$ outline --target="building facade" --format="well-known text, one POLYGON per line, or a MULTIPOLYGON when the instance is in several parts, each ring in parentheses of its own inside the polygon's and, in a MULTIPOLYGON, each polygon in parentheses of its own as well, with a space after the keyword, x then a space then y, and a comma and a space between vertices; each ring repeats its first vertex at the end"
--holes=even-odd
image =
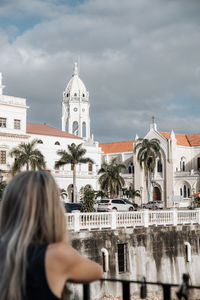
MULTIPOLYGON (((55 170, 55 162, 60 158, 57 154, 57 150, 67 150, 67 146, 73 143, 78 144, 82 143, 87 152, 86 156, 91 158, 94 162, 93 166, 80 164, 77 168, 77 188, 78 200, 80 195, 80 190, 82 186, 89 185, 95 190, 99 190, 98 174, 102 161, 108 162, 113 158, 117 158, 118 162, 125 164, 126 168, 121 175, 125 178, 125 188, 139 190, 142 195, 134 200, 139 204, 147 202, 148 198, 145 181, 144 172, 140 167, 134 149, 134 144, 137 143, 138 136, 136 135, 135 140, 99 144, 90 137, 90 116, 89 112, 90 106, 89 93, 79 76, 77 64, 75 63, 73 74, 63 93, 62 106, 62 130, 53 127, 45 124, 27 123, 27 110, 26 99, 4 95, 3 92, 2 76, 0 73, 0 169, 4 176, 4 179, 9 179, 9 172, 13 163, 13 158, 10 157, 9 152, 21 143, 26 143, 36 139, 38 140, 37 148, 42 152, 45 157, 47 168, 54 176, 60 188, 65 189, 68 196, 67 201, 72 201, 73 179, 73 172, 70 164, 55 170)), ((144 138, 150 139, 155 138, 160 141, 161 153, 161 160, 157 160, 157 164, 155 170, 151 188, 150 200, 162 200, 167 208, 175 205, 186 206, 190 204, 193 194, 200 191, 200 134, 176 134, 172 129, 171 133, 167 132, 161 132, 157 130, 157 126, 153 120, 149 131, 144 138)))

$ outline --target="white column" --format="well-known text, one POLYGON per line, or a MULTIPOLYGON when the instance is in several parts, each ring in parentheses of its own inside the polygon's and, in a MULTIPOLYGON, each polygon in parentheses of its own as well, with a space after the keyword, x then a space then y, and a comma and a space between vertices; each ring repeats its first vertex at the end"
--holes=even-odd
POLYGON ((173 209, 172 214, 173 222, 173 226, 177 226, 178 222, 178 217, 177 210, 175 209, 173 209))
POLYGON ((80 230, 80 225, 79 218, 80 214, 77 210, 77 212, 74 212, 73 225, 74 230, 75 232, 79 232, 80 230))
POLYGON ((144 227, 149 227, 149 210, 147 209, 148 210, 143 210, 142 212, 143 216, 142 214, 143 218, 143 223, 144 227))
POLYGON ((200 224, 200 208, 196 208, 195 211, 197 211, 197 223, 200 224))
POLYGON ((116 229, 117 225, 117 213, 113 211, 113 212, 110 213, 110 221, 111 229, 116 229))

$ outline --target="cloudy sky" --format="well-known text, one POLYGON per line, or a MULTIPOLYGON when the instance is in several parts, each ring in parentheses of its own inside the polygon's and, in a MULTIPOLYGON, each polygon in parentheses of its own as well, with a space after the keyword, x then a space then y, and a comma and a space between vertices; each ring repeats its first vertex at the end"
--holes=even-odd
POLYGON ((142 137, 148 130, 153 115, 160 131, 174 131, 178 133, 200 133, 200 0, 59 0, 0 0, 0 70, 3 74, 3 83, 6 84, 5 94, 27 98, 27 103, 30 107, 28 114, 28 121, 48 124, 61 129, 61 107, 62 93, 71 77, 75 60, 79 62, 80 76, 90 93, 91 108, 90 112, 91 122, 91 130, 97 140, 104 142, 134 139, 136 133, 142 137))

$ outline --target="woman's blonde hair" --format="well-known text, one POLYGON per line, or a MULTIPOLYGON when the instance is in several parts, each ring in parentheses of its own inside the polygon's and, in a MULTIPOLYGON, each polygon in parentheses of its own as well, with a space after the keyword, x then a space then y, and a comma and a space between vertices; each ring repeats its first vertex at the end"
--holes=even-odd
POLYGON ((66 221, 64 211, 64 207, 60 200, 60 193, 53 177, 48 173, 41 171, 30 171, 21 173, 14 177, 7 186, 2 200, 0 212, 0 294, 1 300, 21 300, 25 292, 26 284, 26 271, 27 265, 26 260, 27 248, 32 243, 55 243, 66 239, 66 221))

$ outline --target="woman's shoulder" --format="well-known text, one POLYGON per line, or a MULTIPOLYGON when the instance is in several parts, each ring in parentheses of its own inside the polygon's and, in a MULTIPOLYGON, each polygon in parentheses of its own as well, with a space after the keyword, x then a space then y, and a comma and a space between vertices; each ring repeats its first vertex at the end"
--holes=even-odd
POLYGON ((54 265, 60 265, 61 269, 63 268, 66 269, 67 265, 69 268, 69 266, 74 259, 75 250, 67 243, 63 241, 62 242, 52 243, 54 244, 49 244, 47 248, 46 253, 47 260, 52 261, 54 261, 54 265))

